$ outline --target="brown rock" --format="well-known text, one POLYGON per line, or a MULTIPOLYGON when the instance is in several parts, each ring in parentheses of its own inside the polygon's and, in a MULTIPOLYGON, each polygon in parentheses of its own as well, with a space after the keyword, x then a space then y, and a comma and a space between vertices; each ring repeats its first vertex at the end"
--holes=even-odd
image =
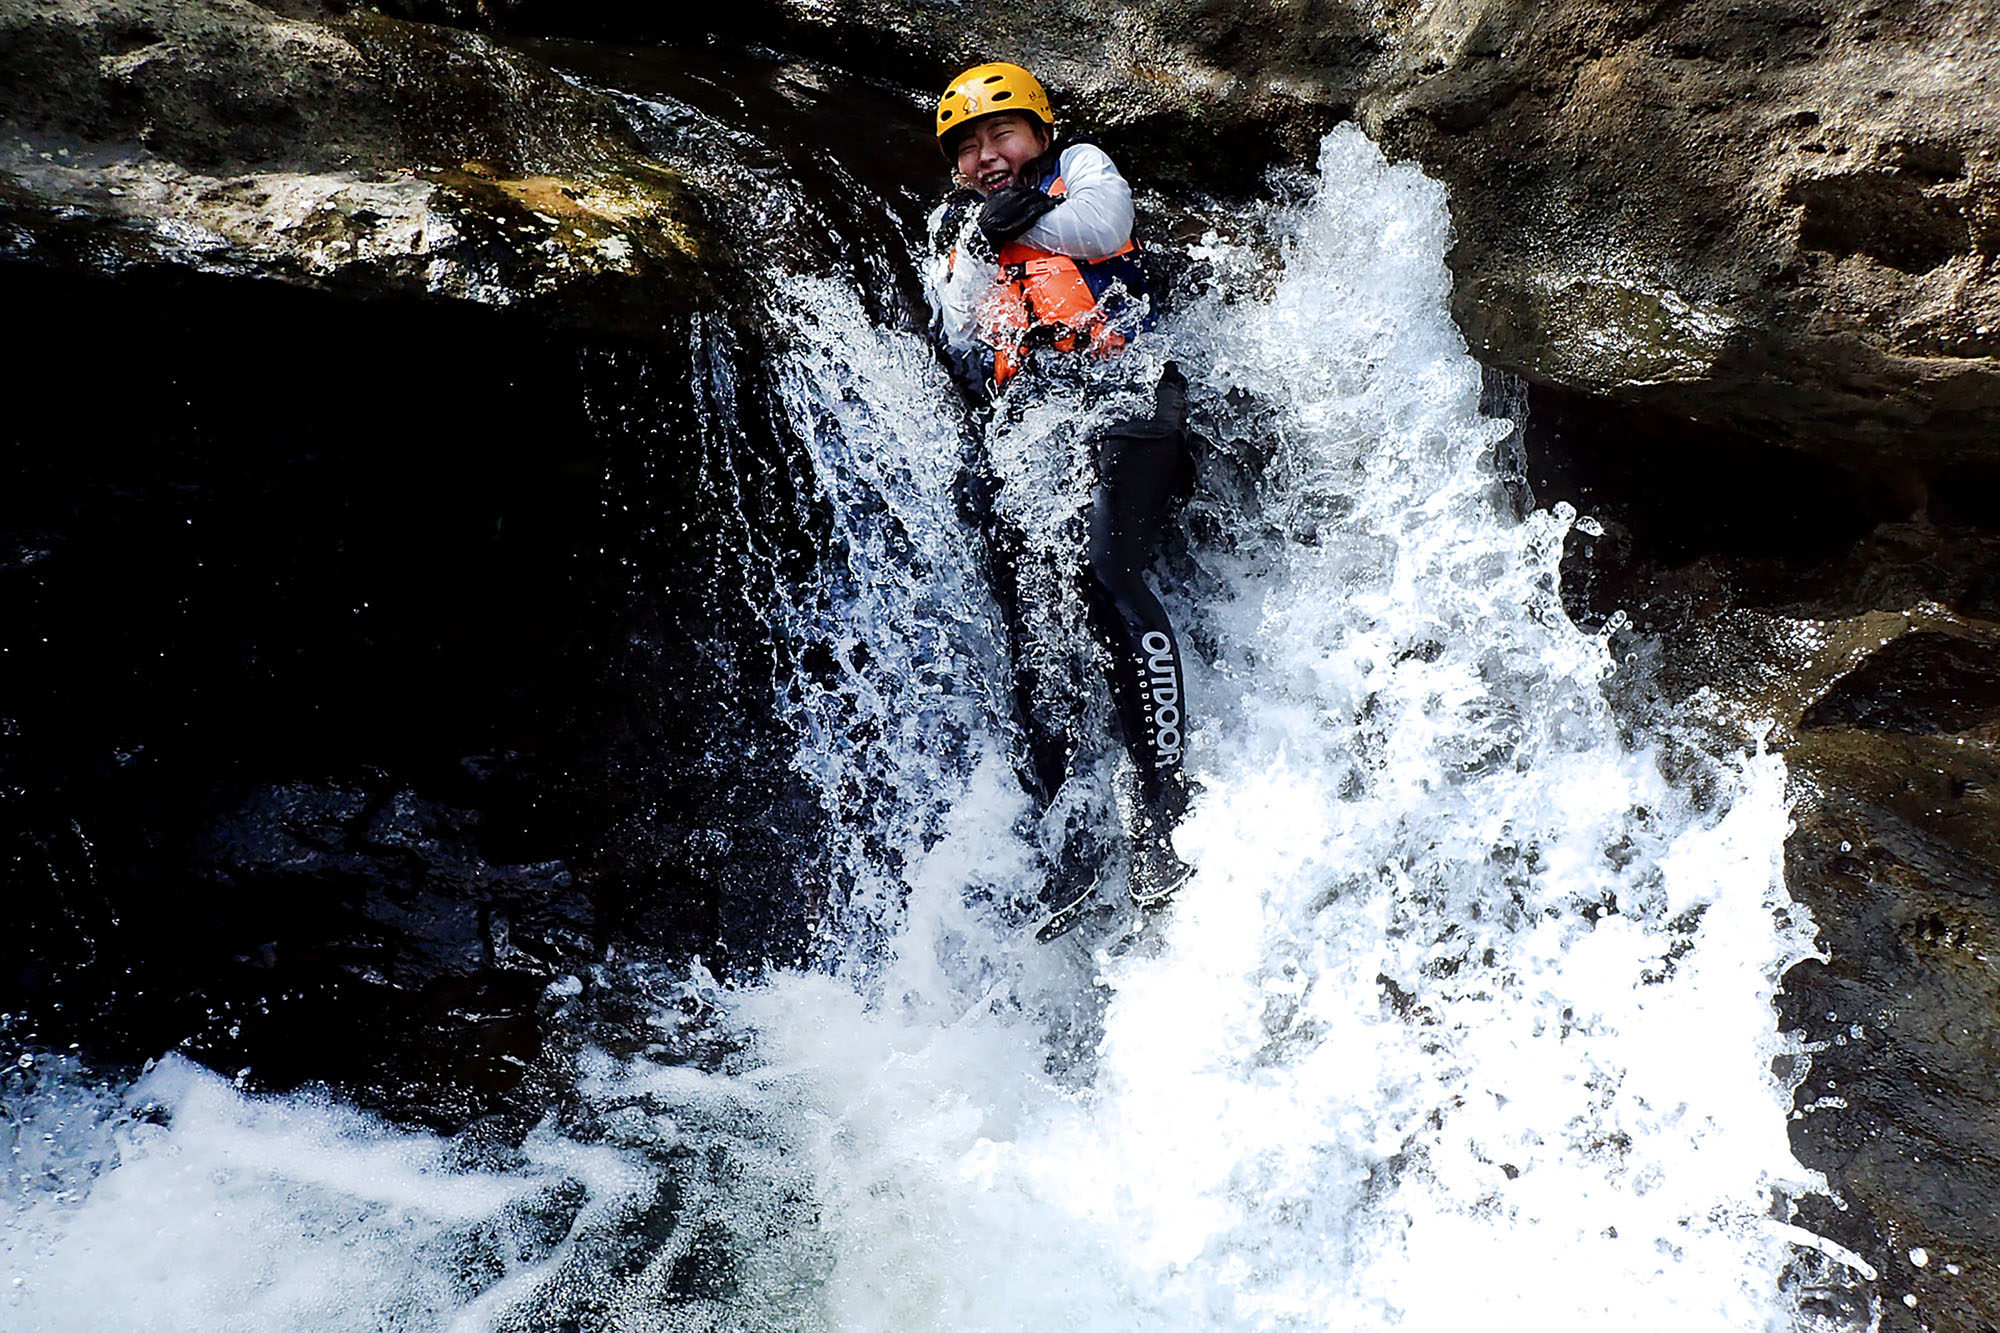
POLYGON ((1996 111, 2000 97, 2000 13, 1991 6, 1917 5, 1847 12, 1812 3, 1747 6, 1701 5, 1465 5, 1456 46, 1432 29, 1433 58, 1412 60, 1426 32, 1414 26, 1402 40, 1400 82, 1362 99, 1363 117, 1393 150, 1416 156, 1451 186, 1458 229, 1456 315, 1482 357, 1534 380, 1657 407, 1870 462, 1992 457, 2000 392, 2000 281, 1994 269, 1996 111))
POLYGON ((657 326, 662 307, 682 306, 723 265, 682 176, 645 155, 613 108, 530 59, 471 33, 364 14, 282 14, 245 0, 114 0, 0 4, 0 253, 53 265, 112 271, 139 264, 262 276, 360 294, 432 296, 497 305, 533 304, 564 322, 641 331, 657 326))
MULTIPOLYGON (((929 90, 973 60, 1016 58, 1042 73, 1070 118, 1100 129, 1147 179, 1250 183, 1274 155, 1302 162, 1329 123, 1353 116, 1393 154, 1415 158, 1452 188, 1456 317, 1481 358, 1534 381, 1662 410, 1875 464, 1991 458, 2000 446, 2000 237, 2000 6, 1989 0, 1849 8, 1808 0, 1761 4, 1483 0, 1380 4, 1215 0, 1053 0, 961 6, 896 0, 860 7, 768 0, 707 24, 759 42, 781 39, 929 90)), ((456 0, 411 0, 404 9, 521 28, 671 38, 687 22, 635 5, 554 6, 543 0, 489 0, 471 14, 456 0)))

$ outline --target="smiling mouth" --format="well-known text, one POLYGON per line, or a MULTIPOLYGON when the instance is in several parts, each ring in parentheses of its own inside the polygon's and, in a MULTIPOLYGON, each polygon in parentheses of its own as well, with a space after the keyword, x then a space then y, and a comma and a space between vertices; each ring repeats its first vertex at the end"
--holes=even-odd
POLYGON ((1012 180, 1013 172, 1005 169, 997 169, 986 173, 980 177, 980 185, 982 189, 990 191, 1002 188, 1012 180))

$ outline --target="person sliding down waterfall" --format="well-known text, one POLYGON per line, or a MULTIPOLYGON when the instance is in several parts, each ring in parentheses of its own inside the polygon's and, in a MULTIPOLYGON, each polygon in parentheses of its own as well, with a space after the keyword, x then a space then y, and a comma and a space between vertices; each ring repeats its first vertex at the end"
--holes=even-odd
MULTIPOLYGON (((1136 255, 1131 189, 1107 154, 1088 141, 1061 141, 1042 85, 1020 65, 989 62, 963 72, 938 100, 935 132, 960 188, 931 215, 930 294, 943 353, 962 389, 977 403, 1008 403, 1040 382, 1082 379, 1086 402, 1131 389, 1145 359, 1128 353, 1128 342, 1150 328, 1151 303, 1136 255)), ((1130 849, 1130 892, 1144 908, 1162 904, 1192 873, 1176 854, 1170 837, 1188 802, 1183 770, 1187 707, 1179 645, 1163 606, 1141 574, 1154 552, 1168 502, 1191 474, 1186 423, 1186 379, 1170 360, 1153 388, 1151 412, 1096 429, 1085 445, 1094 467, 1079 577, 1091 627, 1106 654, 1111 700, 1133 772, 1124 775, 1118 802, 1130 849)), ((1047 802, 1071 771, 1076 741, 1034 701, 1042 692, 1017 642, 1017 686, 1036 784, 1047 802)), ((1023 536, 994 521, 992 498, 1004 484, 983 456, 970 470, 968 495, 995 551, 996 577, 1017 641, 1021 633, 1019 561, 1025 556, 1023 536)), ((1095 905, 1096 877, 1066 840, 1046 893, 1042 939, 1063 933, 1095 905)))

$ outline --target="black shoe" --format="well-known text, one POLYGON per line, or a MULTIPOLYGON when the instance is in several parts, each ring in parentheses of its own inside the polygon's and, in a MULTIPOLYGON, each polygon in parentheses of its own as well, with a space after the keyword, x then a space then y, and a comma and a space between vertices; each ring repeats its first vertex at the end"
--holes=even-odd
POLYGON ((1149 909, 1163 905, 1194 872, 1179 858, 1172 845, 1171 833, 1185 811, 1189 793, 1177 771, 1154 783, 1144 782, 1135 771, 1128 771, 1119 793, 1119 811, 1130 849, 1129 889, 1134 904, 1149 909))
POLYGON ((1133 902, 1143 909, 1152 910, 1164 905, 1193 874, 1193 869, 1179 858, 1166 835, 1162 834, 1133 844, 1130 868, 1130 892, 1133 902))
POLYGON ((1065 855, 1064 859, 1053 871, 1042 895, 1042 904, 1047 911, 1036 931, 1037 938, 1044 942, 1054 940, 1094 913, 1108 906, 1097 892, 1097 878, 1090 870, 1065 855))
POLYGON ((1036 929, 1036 938, 1043 943, 1050 942, 1065 934, 1090 916, 1110 910, 1110 905, 1096 893, 1094 881, 1085 892, 1072 903, 1049 914, 1036 929))

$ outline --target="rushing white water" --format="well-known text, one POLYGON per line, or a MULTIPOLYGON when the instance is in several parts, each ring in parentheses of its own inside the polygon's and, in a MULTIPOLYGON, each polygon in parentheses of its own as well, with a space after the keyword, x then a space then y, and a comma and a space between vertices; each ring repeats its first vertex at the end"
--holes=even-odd
MULTIPOLYGON (((945 380, 917 338, 871 326, 842 279, 785 279, 775 300, 792 333, 781 390, 817 466, 836 532, 819 586, 796 590, 783 614, 802 672, 780 699, 834 825, 839 888, 824 967, 737 990, 630 970, 591 983, 655 988, 652 1055, 590 1060, 576 1117, 502 1151, 396 1132, 321 1100, 244 1098, 223 1081, 171 1060, 121 1095, 58 1072, 14 1098, 17 1152, 0 1265, 7 1328, 1081 1330, 1587 1328, 1706 1330, 1805 1327, 1792 1268, 1840 1253, 1787 1226, 1783 1200, 1817 1184, 1790 1156, 1771 998, 1779 974, 1811 949, 1809 923, 1782 890, 1783 768, 1771 755, 1703 756, 1668 735, 1623 737, 1606 701, 1609 648, 1563 616, 1555 580, 1568 513, 1513 518, 1491 460, 1507 426, 1479 414, 1479 375, 1448 315, 1442 190, 1344 129, 1326 141, 1315 191, 1202 248, 1206 283, 1155 341, 1187 366, 1215 440, 1192 513, 1161 567, 1186 643, 1198 796, 1178 844, 1199 872, 1165 915, 1100 924, 1043 947, 1019 926, 1050 832, 1015 776, 1004 636, 951 491, 966 447, 945 380), (698 1028, 726 1054, 680 1064, 665 1055, 698 1028)), ((988 443, 1052 505, 1076 438, 1032 414, 988 443)), ((1101 790, 1084 781, 1084 818, 1102 819, 1101 790)))

